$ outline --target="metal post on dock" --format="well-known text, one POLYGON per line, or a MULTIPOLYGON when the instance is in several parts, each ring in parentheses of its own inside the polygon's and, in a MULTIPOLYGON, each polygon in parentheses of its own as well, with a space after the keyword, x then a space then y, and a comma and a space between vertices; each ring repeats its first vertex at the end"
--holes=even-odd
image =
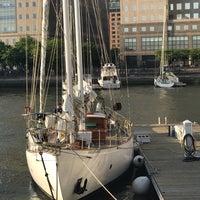
POLYGON ((158 117, 158 123, 160 126, 161 121, 160 123, 160 117, 158 117))
POLYGON ((167 125, 167 117, 165 117, 165 125, 167 125))

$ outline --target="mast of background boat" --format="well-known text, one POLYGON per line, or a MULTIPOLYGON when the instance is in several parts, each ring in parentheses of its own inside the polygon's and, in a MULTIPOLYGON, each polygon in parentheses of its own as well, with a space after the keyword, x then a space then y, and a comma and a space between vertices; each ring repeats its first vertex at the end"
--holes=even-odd
POLYGON ((164 7, 163 22, 163 26, 162 41, 161 55, 160 68, 160 74, 162 77, 163 79, 163 72, 164 68, 163 70, 164 65, 165 55, 165 48, 166 48, 165 44, 165 40, 166 24, 166 15, 167 3, 165 3, 164 7))
POLYGON ((49 0, 43 0, 43 13, 42 24, 41 47, 41 58, 40 75, 40 105, 39 112, 42 113, 44 112, 44 96, 45 91, 44 88, 45 74, 45 70, 46 54, 46 50, 47 36, 48 26, 49 8, 49 0))
POLYGON ((69 0, 62 0, 63 8, 63 19, 64 33, 64 37, 65 61, 65 69, 66 73, 65 80, 63 83, 63 110, 68 120, 71 121, 71 128, 70 126, 69 128, 70 124, 68 124, 68 129, 70 132, 70 142, 72 143, 74 139, 73 138, 74 122, 74 114, 73 97, 73 93, 72 74, 72 62, 70 49, 71 45, 70 39, 69 13, 69 0))
POLYGON ((76 50, 77 66, 78 84, 78 96, 81 98, 82 106, 80 126, 80 130, 84 130, 85 129, 84 116, 84 103, 83 86, 83 71, 82 54, 82 50, 81 33, 80 16, 80 4, 79 0, 74 0, 75 22, 75 26, 76 44, 76 50))

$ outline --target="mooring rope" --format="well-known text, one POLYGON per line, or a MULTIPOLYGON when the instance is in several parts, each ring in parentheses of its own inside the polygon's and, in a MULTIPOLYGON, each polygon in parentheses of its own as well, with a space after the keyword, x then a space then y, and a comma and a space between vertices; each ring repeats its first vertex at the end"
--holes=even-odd
POLYGON ((70 150, 72 150, 81 160, 83 164, 88 170, 96 180, 105 190, 114 200, 117 200, 117 198, 108 190, 98 178, 91 170, 88 166, 84 161, 81 156, 82 155, 80 155, 75 151, 70 147, 72 146, 69 146, 70 150))

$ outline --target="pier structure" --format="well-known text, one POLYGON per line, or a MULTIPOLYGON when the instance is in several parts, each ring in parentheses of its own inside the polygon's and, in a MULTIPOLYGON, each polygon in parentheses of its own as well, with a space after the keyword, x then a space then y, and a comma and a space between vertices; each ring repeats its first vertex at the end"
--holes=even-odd
MULTIPOLYGON (((194 159, 185 159, 183 145, 181 140, 174 136, 176 135, 170 133, 170 127, 173 125, 159 124, 161 125, 135 125, 134 130, 136 138, 138 137, 140 139, 139 143, 139 153, 144 156, 146 169, 158 196, 160 200, 195 200, 200 199, 200 159, 192 160, 194 159), (143 143, 141 137, 144 137, 143 143), (145 138, 147 136, 148 140, 145 138)), ((193 136, 195 140, 195 144, 196 150, 200 152, 200 125, 196 124, 197 125, 193 125, 193 136)))

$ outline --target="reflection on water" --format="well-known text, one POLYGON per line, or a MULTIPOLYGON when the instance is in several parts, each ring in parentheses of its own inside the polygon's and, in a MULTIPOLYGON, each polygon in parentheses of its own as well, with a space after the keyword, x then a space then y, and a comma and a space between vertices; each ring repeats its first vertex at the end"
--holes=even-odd
MULTIPOLYGON (((5 200, 49 200, 32 182, 27 166, 25 155, 26 142, 25 137, 25 123, 21 115, 24 110, 25 100, 25 94, 24 90, 17 89, 0 89, 0 108, 1 112, 0 119, 0 181, 0 199, 5 200)), ((133 86, 128 89, 124 88, 112 92, 106 91, 101 91, 101 94, 107 98, 111 95, 113 103, 107 104, 110 106, 117 102, 122 102, 122 112, 131 119, 134 123, 157 123, 160 116, 161 122, 164 123, 164 118, 167 117, 169 123, 174 123, 181 122, 187 119, 191 121, 200 121, 199 107, 200 97, 200 86, 196 85, 197 86, 189 86, 182 88, 170 88, 172 89, 155 88, 152 86, 133 86)), ((130 185, 130 180, 125 178, 125 181, 118 182, 118 184, 111 188, 118 200, 131 199, 137 200, 137 197, 133 197, 132 191, 130 185)), ((105 192, 101 192, 89 199, 101 200, 105 200, 109 199, 105 192)), ((50 112, 54 110, 55 103, 53 101, 55 97, 52 92, 47 106, 50 112)))

